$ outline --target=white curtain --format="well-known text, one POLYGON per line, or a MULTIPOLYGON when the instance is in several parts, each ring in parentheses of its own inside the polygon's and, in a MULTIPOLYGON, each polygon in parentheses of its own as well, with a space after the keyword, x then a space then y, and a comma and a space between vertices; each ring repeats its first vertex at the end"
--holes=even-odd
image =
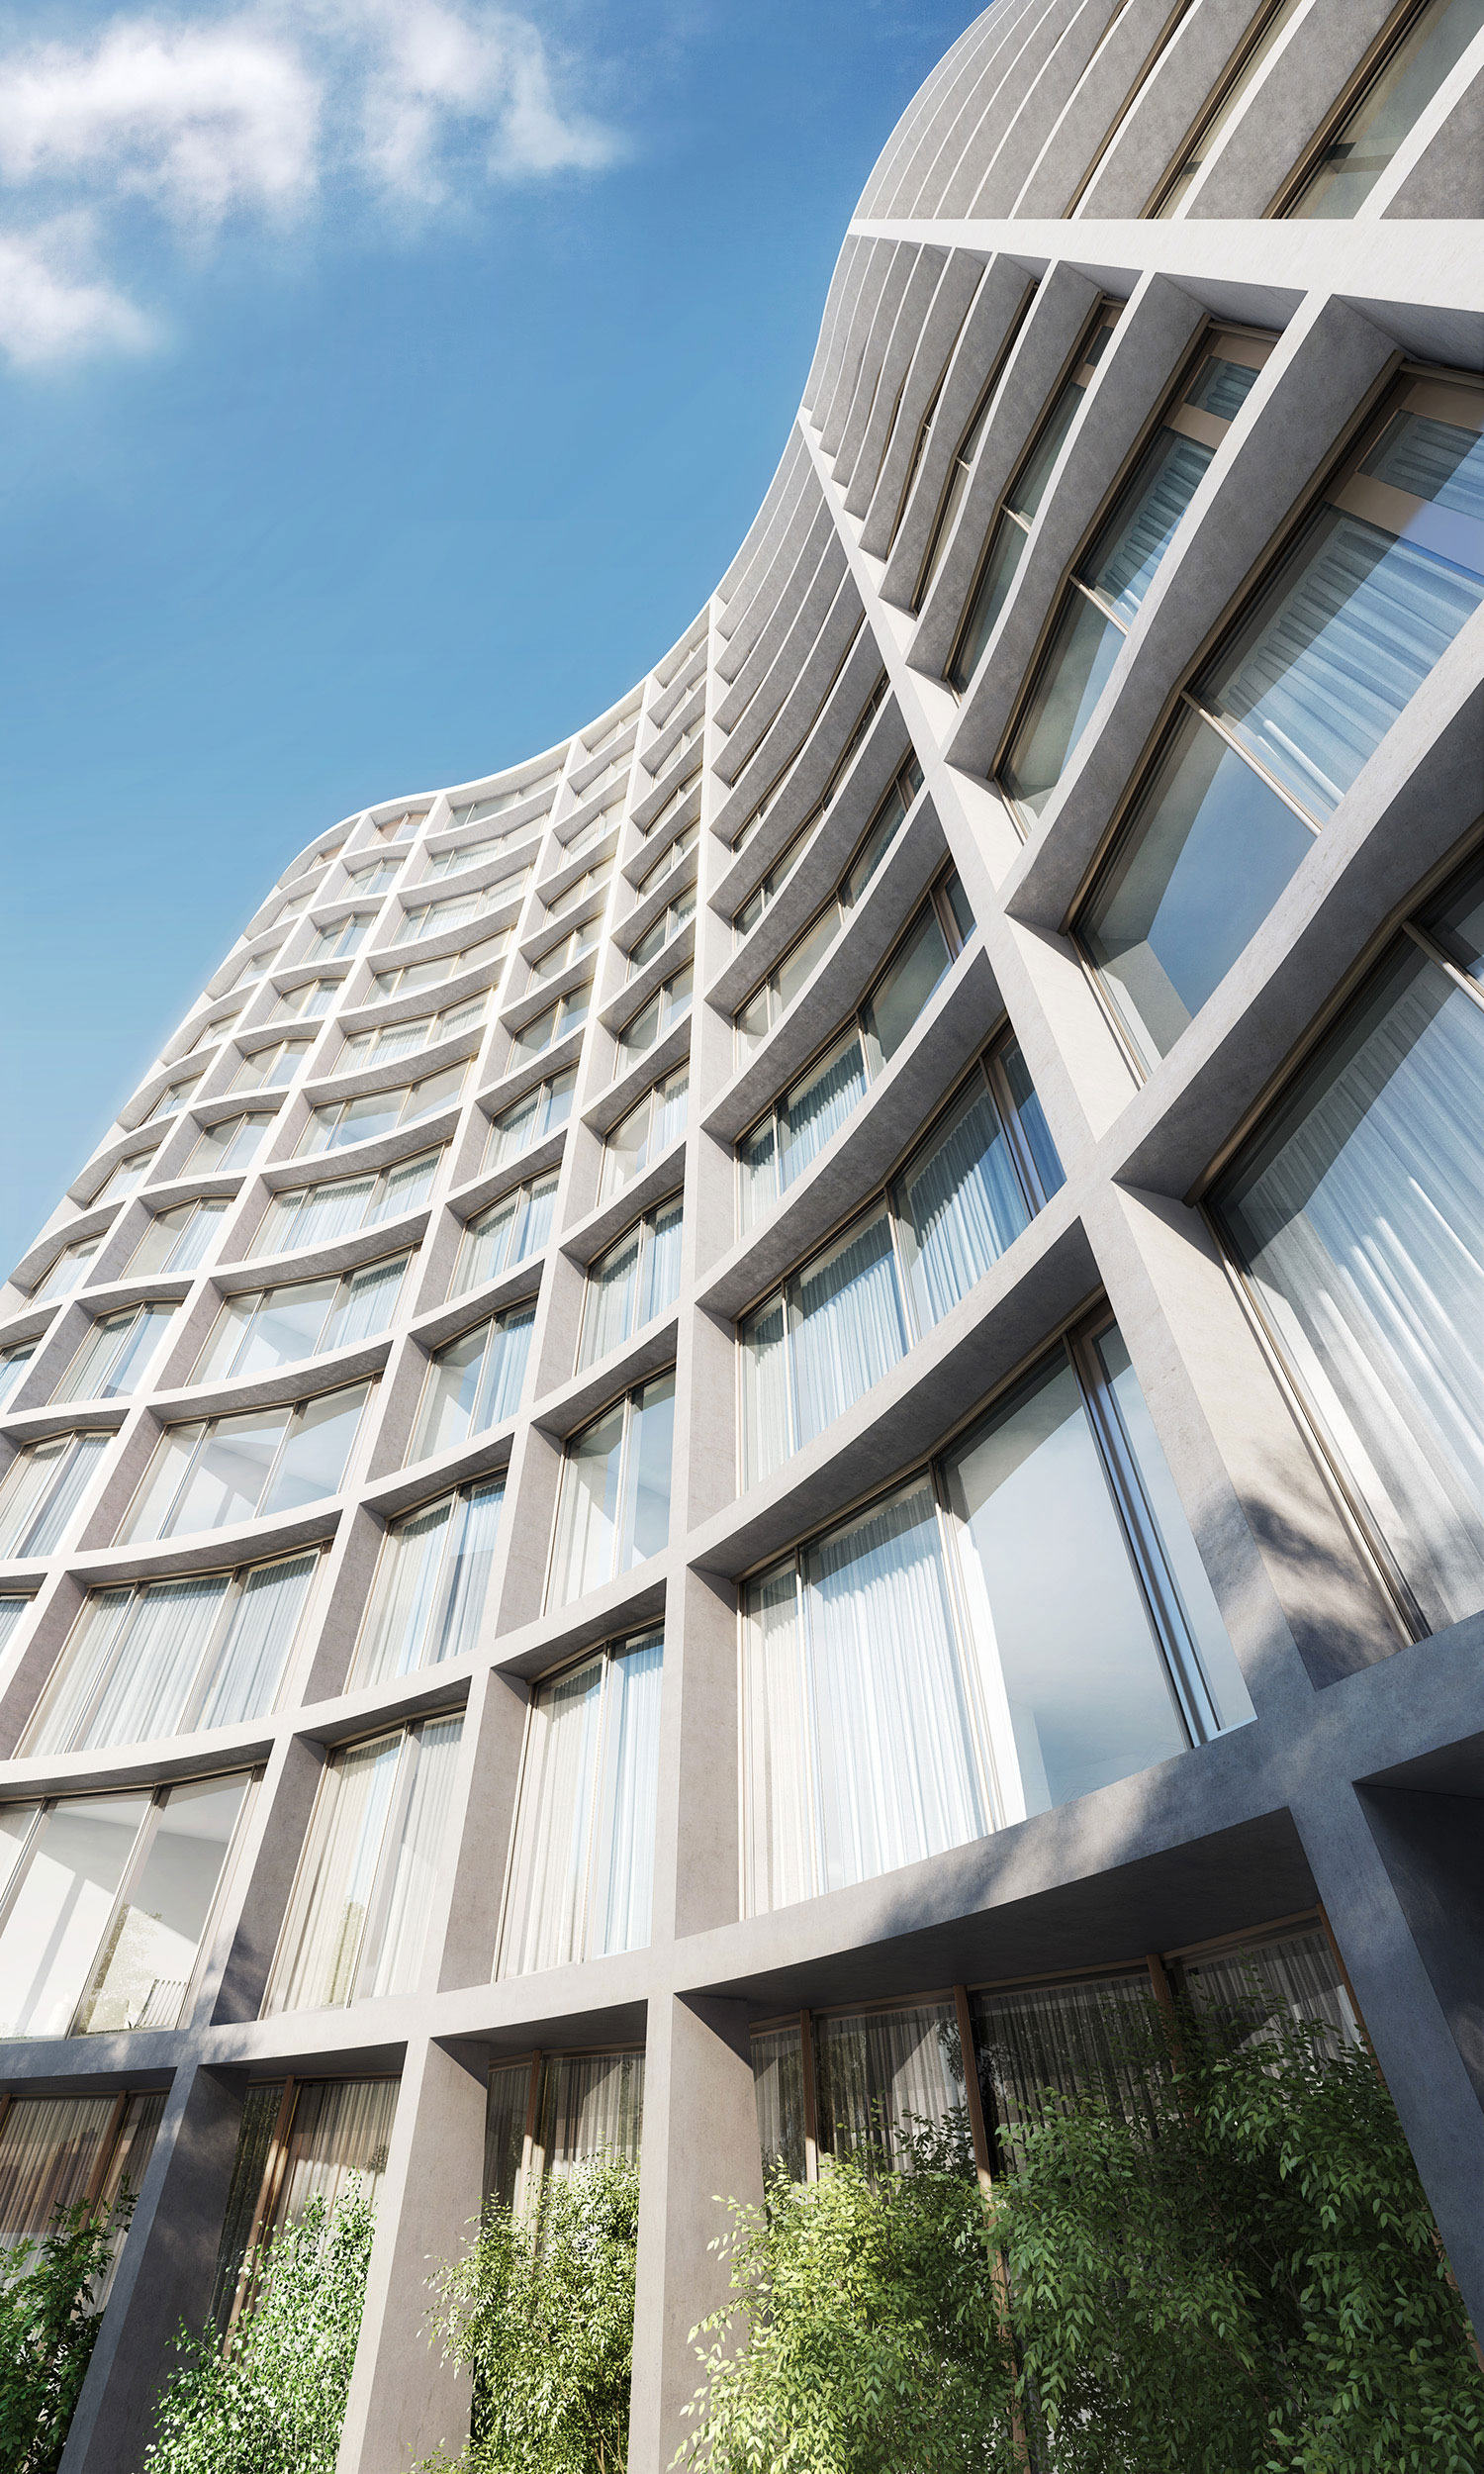
POLYGON ((1181 1970, 1185 1989, 1197 2006, 1219 2010, 1229 2025, 1252 2021, 1252 2034, 1244 2042, 1260 2042, 1274 2023, 1307 2022, 1328 2030, 1333 2047, 1359 2046, 1361 2029, 1325 1933, 1317 1928, 1186 1962, 1181 1970))
POLYGON ((438 1599, 445 1536, 458 1499, 447 1495, 410 1515, 390 1529, 382 1551, 361 1647, 353 1666, 353 1683, 360 1686, 412 1671, 428 1662, 430 1629, 438 1599))
POLYGON ((398 2093, 397 2080, 332 2080, 302 2084, 297 2091, 285 2169, 271 2223, 264 2227, 265 2237, 300 2219, 312 2198, 323 2197, 331 2212, 353 2174, 358 2177, 361 2194, 374 2205, 385 2170, 398 2093))
POLYGON ((492 2065, 489 2076, 483 2188, 485 2195, 509 2207, 514 2203, 522 2158, 531 2065, 524 2061, 492 2065))
POLYGON ((1342 1032, 1340 1048, 1292 1100, 1253 1168, 1238 1172, 1220 1206, 1296 1368, 1433 1626, 1441 1627, 1478 1609, 1484 1562, 1484 1010, 1412 948, 1403 947, 1342 1032))
POLYGON ((860 1039, 854 1036, 806 1081, 789 1093, 781 1116, 781 1136, 778 1168, 780 1189, 785 1190, 839 1132, 866 1093, 867 1079, 860 1039))
POLYGON ((967 2093, 956 2010, 950 2002, 814 2021, 818 2073, 818 2118, 820 2145, 843 2157, 868 2149, 882 2150, 889 2165, 900 2168, 914 2133, 925 2129, 967 2136, 967 2093))
POLYGON ((366 1225, 370 1225, 411 1212, 425 1200, 434 1180, 440 1155, 435 1152, 384 1173, 374 1205, 365 1212, 366 1225))
MULTIPOLYGON (((44 1696, 19 1745, 23 1755, 67 1751, 80 1742, 97 1695, 112 1669, 136 1592, 125 1586, 89 1593, 44 1696)), ((6 1602, 24 1608, 29 1599, 6 1602)))
POLYGON ((634 1228, 594 1267, 589 1277, 580 1363, 583 1367, 596 1362, 627 1338, 635 1323, 634 1309, 640 1250, 640 1229, 634 1228))
POLYGON ((138 1591, 129 1621, 120 1637, 111 1669, 81 1740, 93 1746, 138 1743, 176 1732, 182 1721, 194 1680, 214 1631, 229 1584, 226 1574, 219 1574, 161 1582, 138 1591))
POLYGON ((372 1265, 352 1275, 342 1286, 321 1348, 336 1349, 376 1336, 388 1327, 396 1308, 399 1293, 410 1258, 404 1256, 391 1262, 372 1265))
POLYGON ((980 2081, 990 2133, 1014 2159, 1017 2131, 1038 2121, 1050 2098, 1095 2096, 1118 2107, 1133 2123, 1147 2121, 1161 2101, 1159 2047, 1152 1986, 1146 1970, 1137 1973, 976 1996, 974 2003, 980 2081))
POLYGON ((1101 544, 1101 560, 1089 579, 1128 625, 1132 623, 1165 551, 1208 467, 1215 449, 1172 430, 1160 429, 1136 502, 1118 524, 1117 535, 1101 544))
POLYGON ((600 1658, 585 1663, 544 1689, 532 1705, 511 1870, 510 1905, 505 1931, 501 1974, 521 1974, 557 1965, 580 1955, 591 1854, 594 1794, 602 1719, 603 1661, 600 1658))
POLYGON ((547 2175, 562 2177, 587 2156, 603 2153, 638 2159, 642 2130, 644 2055, 630 2054, 574 2054, 551 2058, 543 2067, 538 2137, 547 2175))
POLYGON ((38 2239, 48 2230, 55 2207, 72 2204, 84 2196, 115 2110, 113 2095, 94 2097, 15 2097, 0 2124, 0 2251, 29 2238, 38 2239))
POLYGON ((793 2180, 803 2180, 805 2168, 801 2036, 797 2026, 755 2032, 751 2041, 760 2148, 765 2175, 782 2162, 793 2180))
POLYGON ((790 1454, 790 1424, 785 1344, 785 1309, 783 1299, 777 1297, 766 1308, 749 1319, 741 1331, 741 1369, 743 1415, 744 1482, 751 1487, 783 1467, 790 1454))
POLYGON ((203 1728, 232 1725, 266 1714, 274 1706, 288 1657, 315 1572, 318 1557, 312 1552, 289 1561, 256 1568, 245 1572, 196 1724, 203 1728))
POLYGON ((612 1576, 617 1542, 618 1490, 625 1413, 622 1403, 609 1410, 570 1442, 563 1461, 550 1597, 552 1605, 566 1604, 612 1576))
POLYGON ((343 2004, 351 1994, 403 1745, 400 1733, 332 1756, 323 1777, 307 1843, 263 2003, 263 2015, 343 2004))
POLYGON ((518 1406, 534 1320, 534 1305, 516 1307, 495 1319, 490 1326, 479 1399, 469 1431, 478 1433, 512 1416, 518 1406))
POLYGON ((663 1313, 679 1294, 683 1225, 683 1206, 677 1202, 658 1211, 648 1224, 645 1262, 642 1280, 643 1293, 639 1316, 641 1324, 663 1313))
POLYGON ((865 1879, 980 1836, 986 1825, 961 1669, 952 1630, 935 1506, 930 1490, 893 1498, 809 1551, 805 1564, 805 1601, 819 1764, 825 1889, 865 1879))
POLYGON ((651 1933, 663 1639, 655 1637, 613 1656, 608 1662, 603 1778, 600 1793, 586 1950, 588 1957, 648 1946, 651 1933))
POLYGON ((890 1224, 884 1207, 788 1285, 788 1347, 792 1375, 795 1448, 802 1448, 885 1375, 904 1355, 907 1343, 890 1224))
POLYGON ((424 1663, 431 1664, 466 1656, 476 1645, 487 1596, 491 1564, 501 1519, 506 1481, 504 1475, 474 1485, 461 1492, 448 1538, 440 1618, 424 1663))
POLYGON ((911 1233, 913 1301, 922 1330, 937 1322, 979 1280, 1027 1224, 1029 1215, 999 1113, 988 1091, 981 1086, 961 1101, 929 1150, 910 1165, 902 1181, 903 1219, 911 1233))
POLYGON ((417 1761, 385 1891, 385 1921, 376 1950, 365 1952, 355 1990, 357 1999, 418 1991, 428 1951, 434 1897, 455 1782, 463 1720, 456 1718, 427 1722, 410 1738, 406 1755, 417 1761))
POLYGON ((791 1563, 752 1583, 747 1595, 742 1660, 744 1875, 747 1913, 757 1915, 815 1894, 814 1824, 815 1778, 794 1568, 791 1563))
POLYGON ((13 1493, 9 1489, 0 1522, 0 1555, 39 1556, 50 1553, 66 1531, 99 1461, 114 1441, 112 1432, 93 1432, 62 1438, 57 1446, 42 1445, 17 1455, 18 1477, 13 1493))
POLYGON ((491 1279, 503 1266, 508 1238, 521 1204, 521 1192, 517 1189, 473 1223, 461 1247, 450 1294, 461 1294, 491 1279))

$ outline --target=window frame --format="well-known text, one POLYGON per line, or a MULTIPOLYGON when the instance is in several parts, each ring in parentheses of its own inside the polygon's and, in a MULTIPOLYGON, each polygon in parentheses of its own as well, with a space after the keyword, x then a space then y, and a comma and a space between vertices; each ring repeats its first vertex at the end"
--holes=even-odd
MULTIPOLYGON (((395 1248, 389 1254, 335 1273, 312 1275, 303 1280, 273 1282, 255 1289, 237 1290, 222 1296, 220 1305, 195 1360, 188 1381, 190 1386, 231 1382, 240 1379, 235 1367, 206 1376, 201 1370, 232 1308, 250 1299, 253 1307, 242 1328, 237 1351, 245 1347, 265 1302, 284 1290, 317 1285, 329 1279, 335 1282, 335 1291, 327 1301, 315 1345, 300 1357, 280 1361, 277 1367, 258 1369, 259 1376, 268 1377, 286 1368, 309 1363, 329 1350, 325 1338, 335 1315, 353 1290, 354 1283, 365 1274, 388 1270, 400 1262, 404 1281, 415 1259, 417 1248, 395 1248)), ((392 1325, 355 1343, 334 1345, 364 1347, 387 1335, 392 1325)))
MULTIPOLYGON (((583 1599, 617 1582, 655 1558, 647 1557, 609 1571, 571 1597, 557 1599, 553 1593, 557 1576, 557 1555, 573 1447, 620 1406, 624 1414, 614 1493, 618 1514, 614 1527, 614 1561, 622 1544, 622 1516, 639 1404, 646 1389, 669 1378, 675 1401, 677 1367, 674 1362, 656 1368, 619 1389, 564 1436, 542 1596, 542 1614, 553 1614, 580 1605, 583 1599)), ((673 1459, 670 1476, 673 1487, 673 1459)))
POLYGON ((265 1470, 255 1510, 232 1522, 214 1525, 234 1528, 274 1515, 261 1509, 271 1492, 291 1438, 312 1402, 342 1392, 360 1391, 363 1396, 356 1427, 348 1446, 340 1484, 332 1494, 310 1498, 311 1503, 333 1501, 344 1489, 344 1478, 364 1434, 364 1423, 379 1380, 375 1374, 353 1379, 349 1383, 333 1379, 286 1401, 266 1404, 261 1412, 229 1408, 214 1411, 203 1417, 175 1417, 158 1421, 157 1440, 115 1535, 117 1543, 166 1545, 174 1535, 208 1535, 212 1532, 175 1532, 162 1524, 149 1539, 133 1535, 133 1522, 140 1510, 162 1445, 175 1429, 197 1427, 201 1430, 162 1518, 166 1522, 178 1504, 199 1461, 202 1448, 224 1419, 287 1409, 289 1416, 265 1470))
MULTIPOLYGON (((586 1267, 583 1301, 573 1372, 577 1375, 602 1362, 602 1355, 585 1356, 585 1347, 593 1311, 595 1280, 612 1255, 625 1245, 636 1229, 639 1233, 634 1273, 636 1298, 642 1293, 647 1263, 655 1241, 655 1224, 662 1215, 677 1211, 684 1227, 684 1189, 678 1188, 640 1213, 586 1267)), ((636 1321, 629 1332, 603 1355, 611 1355, 614 1349, 626 1347, 644 1330, 670 1312, 674 1299, 642 1321, 636 1321)))

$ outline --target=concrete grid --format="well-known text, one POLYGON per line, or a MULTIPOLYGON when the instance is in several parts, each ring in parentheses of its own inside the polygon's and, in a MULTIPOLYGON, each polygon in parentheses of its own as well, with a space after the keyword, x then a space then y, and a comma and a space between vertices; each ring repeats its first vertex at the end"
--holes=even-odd
POLYGON ((487 781, 392 801, 341 822, 291 865, 0 1297, 0 1345, 39 1344, 0 1421, 3 1451, 81 1424, 117 1435, 57 1551, 0 1575, 35 1595, 0 1666, 0 1752, 12 1754, 88 1587, 323 1546, 323 1568, 276 1716, 157 1746, 8 1761, 8 1798, 260 1765, 263 1777, 187 2020, 175 2031, 12 2045, 3 2084, 28 2092, 164 2088, 165 2114, 64 2460, 65 2474, 135 2468, 171 2331, 205 2307, 248 2077, 397 2071, 401 2082, 340 2468, 385 2474, 460 2431, 468 2397, 421 2332, 428 2257, 452 2254, 480 2202, 486 2072, 499 2056, 641 2043, 647 2054, 631 2458, 635 2474, 669 2464, 696 2374, 688 2331, 718 2298, 716 2194, 761 2190, 749 2026, 783 2012, 1133 1959, 1324 1905, 1468 2301, 1484 2326, 1484 2027, 1478 1799, 1484 1792, 1484 1614, 1421 1641, 1405 1638, 1256 1333, 1199 1200, 1214 1169, 1479 819, 1484 613, 1463 629, 1348 792, 1244 954, 1159 1068, 1137 1078, 1066 928, 1124 794, 1203 652, 1404 361, 1477 370, 1484 352, 1477 232, 1478 174, 1484 37, 1467 50, 1353 222, 1284 222, 1268 209, 1388 24, 1382 0, 1305 0, 1175 219, 1144 208, 1258 11, 1250 0, 1198 0, 1155 58, 1167 0, 998 0, 940 63, 886 144, 841 251, 804 399, 767 501, 706 610, 635 691, 570 741, 487 781), (769 1915, 739 1916, 738 1580, 919 1462, 1099 1296, 1115 1310, 1252 1698, 1254 1722, 1138 1775, 923 1863, 769 1915), (738 1490, 735 1321, 880 1185, 1006 1013, 1035 1080, 1067 1182, 1001 1260, 882 1382, 765 1483, 738 1490), (530 1682, 574 1651, 664 1620, 654 1941, 646 1950, 491 1982, 530 1682), (404 1716, 464 1711, 458 1785, 420 1993, 325 2012, 256 2015, 326 1751, 404 1716), (1167 552, 1071 764, 1028 840, 988 778, 1065 576, 1210 319, 1273 332, 1277 343, 1167 552), (469 1055, 463 1098, 410 1131, 312 1160, 311 1179, 443 1149, 432 1194, 411 1217, 280 1260, 285 1279, 343 1270, 410 1240, 419 1248, 390 1334, 271 1377, 188 1384, 223 1293, 264 1285, 279 1260, 244 1257, 269 1192, 306 1182, 293 1156, 314 1104, 406 1082, 469 1055), (298 1514, 159 1546, 114 1543, 164 1417, 300 1397, 364 1372, 378 1383, 340 1495, 298 1514), (737 1237, 735 1140, 856 1006, 915 902, 951 858, 979 928, 837 1140, 745 1237, 737 1237), (387 1517, 499 1468, 508 1481, 481 1641, 471 1656, 374 1687, 344 1687, 387 1517), (643 1375, 674 1364, 677 1389, 669 1547, 633 1572, 557 1611, 542 1603, 564 1441, 643 1375), (1101 296, 1128 303, 1056 465, 1011 594, 966 697, 942 682, 993 510, 1101 296), (405 1466, 427 1351, 509 1298, 537 1295, 520 1412, 460 1450, 405 1466), (731 1013, 824 900, 909 749, 926 779, 884 867, 755 1057, 736 1066, 731 1013), (532 872, 479 922, 387 954, 405 907, 503 881, 508 854, 424 885, 429 857, 485 835, 450 809, 561 770, 532 872), (649 1203, 684 1190, 680 1299, 620 1349, 574 1375, 587 1269, 649 1203), (293 1082, 253 1099, 275 1123, 245 1173, 191 1175, 184 1161, 283 991, 319 975, 340 986, 293 1082), (509 1034, 594 968, 592 956, 537 984, 522 967, 559 933, 549 903, 609 854, 595 989, 587 1027, 532 1064, 509 1057, 509 1034), (93 1200, 285 900, 311 896, 132 1196, 93 1200), (47 1405, 91 1315, 145 1296, 179 1306, 152 1387, 110 1405, 47 1405), (463 1225, 491 1195, 551 1164, 560 1175, 552 1238, 540 1255, 456 1300, 446 1293, 463 1225), (603 1135, 661 1072, 689 1060, 688 1131, 621 1195, 598 1202, 603 1135), (495 985, 481 1030, 395 1066, 332 1072, 346 1030, 413 1017, 495 985), (426 811, 355 958, 309 964, 316 923, 340 916, 380 826, 410 807, 426 811), (579 1074, 570 1126, 505 1175, 480 1169, 489 1119, 569 1062, 579 1074), (739 950, 730 919, 816 805, 882 668, 888 687, 809 852, 739 950), (147 1213, 199 1195, 229 1204, 198 1272, 129 1278, 147 1213), (909 607, 959 439, 994 368, 993 412, 924 608, 909 607), (372 971, 464 948, 509 922, 513 959, 378 1001, 372 971), (695 952, 692 1013, 615 1080, 617 1029, 695 952), (59 1245, 101 1236, 89 1284, 58 1303, 32 1300, 59 1245), (696 918, 636 980, 626 952, 690 881, 696 918), (635 883, 697 815, 697 850, 649 895, 635 883), (612 793, 633 751, 620 803, 591 847, 569 849, 612 793), (734 835, 787 775, 743 849, 734 835))

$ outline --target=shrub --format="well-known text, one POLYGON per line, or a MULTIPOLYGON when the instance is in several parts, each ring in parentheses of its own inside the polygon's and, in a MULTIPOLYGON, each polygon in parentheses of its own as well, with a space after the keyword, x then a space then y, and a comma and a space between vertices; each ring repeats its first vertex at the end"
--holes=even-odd
POLYGON ((9 2474, 55 2474, 103 2313, 90 2304, 131 2215, 133 2199, 126 2189, 111 2210, 80 2203, 57 2210, 52 2226, 39 2243, 28 2240, 0 2255, 0 2462, 9 2474))
POLYGON ((297 2224, 284 2228, 251 2264, 259 2289, 251 2312, 240 2318, 227 2351, 214 2328, 197 2337, 183 2327, 176 2341, 180 2361, 165 2383, 155 2410, 155 2437, 144 2453, 145 2474, 333 2474, 360 2323, 374 2223, 372 2208, 353 2179, 331 2213, 322 2199, 311 2200, 297 2224))
POLYGON ((474 2383, 473 2436, 458 2459, 430 2458, 427 2468, 457 2466, 461 2474, 621 2474, 626 2463, 639 2194, 638 2167, 621 2156, 598 2156, 544 2186, 538 2217, 521 2216, 499 2202, 488 2203, 469 2252, 438 2278, 434 2328, 446 2355, 472 2371, 474 2383))

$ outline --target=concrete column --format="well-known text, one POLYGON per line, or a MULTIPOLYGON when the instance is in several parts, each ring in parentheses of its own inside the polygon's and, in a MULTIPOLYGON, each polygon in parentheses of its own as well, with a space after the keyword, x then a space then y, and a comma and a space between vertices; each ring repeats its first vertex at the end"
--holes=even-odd
POLYGON ((172 2342, 182 2321, 195 2332, 205 2324, 240 2125, 243 2090, 241 2075, 185 2064, 172 2083, 114 2287, 61 2459, 61 2474, 137 2474, 160 2385, 172 2365, 172 2342))
POLYGON ((699 2382, 692 2331, 703 2317, 727 2302, 729 2273, 709 2246, 727 2226, 726 2197, 760 2203, 762 2180, 746 2004, 697 1996, 654 2001, 649 2016, 628 2474, 663 2474, 692 2426, 682 2415, 699 2382))
POLYGON ((440 2445, 456 2452, 467 2438, 470 2391, 467 2375, 444 2362, 428 2336, 429 2281, 438 2264, 458 2256, 481 2207, 487 2083, 487 2055, 455 2053, 430 2040, 408 2049, 378 2213, 363 2317, 337 2462, 338 2474, 407 2474, 408 2467, 440 2445))

